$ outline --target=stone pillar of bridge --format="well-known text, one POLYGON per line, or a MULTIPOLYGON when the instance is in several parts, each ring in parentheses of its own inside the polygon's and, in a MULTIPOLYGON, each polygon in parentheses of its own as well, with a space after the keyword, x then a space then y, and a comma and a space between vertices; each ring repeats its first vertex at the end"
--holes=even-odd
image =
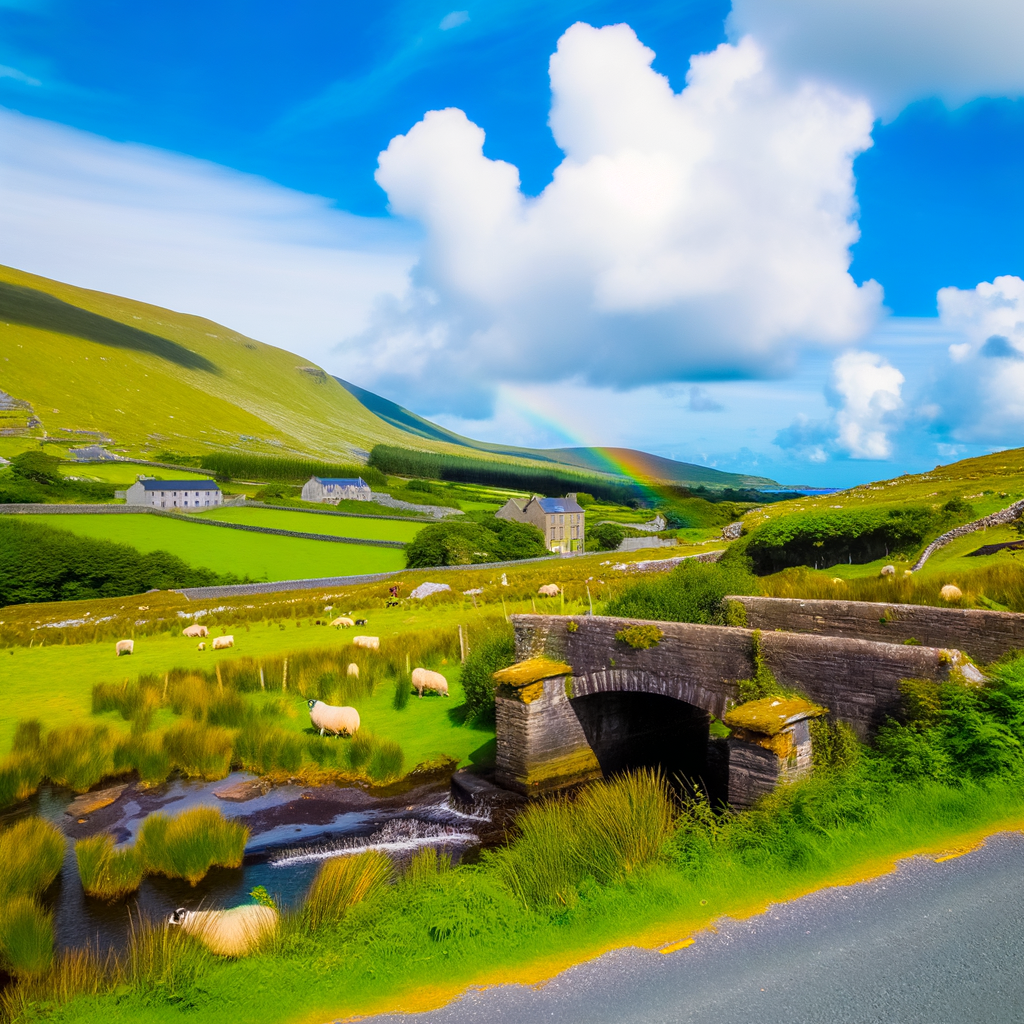
POLYGON ((601 777, 602 770, 570 703, 572 692, 572 671, 569 665, 543 657, 530 659, 494 674, 497 737, 496 782, 509 789, 528 795, 538 795, 601 777))
POLYGON ((725 715, 724 722, 732 731, 727 740, 727 801, 732 806, 741 808, 749 806, 784 782, 793 781, 809 773, 812 765, 812 748, 809 725, 811 719, 826 714, 828 710, 801 698, 775 696, 747 702, 732 709, 725 715))

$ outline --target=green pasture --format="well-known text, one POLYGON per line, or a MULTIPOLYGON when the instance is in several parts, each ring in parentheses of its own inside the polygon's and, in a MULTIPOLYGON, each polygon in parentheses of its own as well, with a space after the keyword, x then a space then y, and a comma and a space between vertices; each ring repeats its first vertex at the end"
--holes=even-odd
POLYGON ((300 511, 284 511, 273 509, 247 508, 220 508, 199 513, 200 518, 300 532, 365 539, 410 542, 425 525, 421 522, 403 522, 379 518, 361 518, 321 515, 300 511))
POLYGON ((402 549, 336 543, 220 529, 148 514, 40 515, 25 517, 54 528, 68 530, 79 535, 125 543, 143 552, 162 550, 175 554, 190 564, 251 579, 268 581, 374 573, 400 569, 406 564, 402 549))

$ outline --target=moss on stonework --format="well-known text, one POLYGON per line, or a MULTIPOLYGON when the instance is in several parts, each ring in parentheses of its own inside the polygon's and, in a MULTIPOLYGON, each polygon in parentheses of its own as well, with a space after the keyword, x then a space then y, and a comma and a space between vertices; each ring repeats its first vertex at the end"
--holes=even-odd
POLYGON ((802 698, 778 696, 749 701, 728 711, 724 717, 725 724, 731 728, 747 730, 765 736, 774 736, 795 722, 805 718, 814 718, 828 713, 828 710, 802 698))
POLYGON ((652 625, 637 625, 622 629, 615 634, 616 639, 636 649, 648 649, 657 645, 664 637, 664 633, 659 627, 652 625))
POLYGON ((520 687, 549 678, 566 675, 571 675, 573 669, 568 664, 544 657, 534 657, 493 673, 493 678, 496 683, 516 687, 520 687))
POLYGON ((529 766, 524 782, 530 787, 546 790, 577 782, 581 782, 600 777, 602 773, 600 765, 593 751, 587 746, 573 753, 553 760, 529 766))

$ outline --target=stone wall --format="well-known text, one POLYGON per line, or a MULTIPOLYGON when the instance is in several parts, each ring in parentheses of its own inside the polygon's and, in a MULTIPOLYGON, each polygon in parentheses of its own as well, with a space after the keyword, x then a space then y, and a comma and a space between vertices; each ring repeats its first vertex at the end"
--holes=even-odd
POLYGON ((835 600, 810 600, 736 596, 725 599, 743 604, 748 627, 769 631, 781 630, 808 634, 855 638, 899 644, 914 639, 924 646, 960 649, 981 663, 993 662, 1010 650, 1024 648, 1024 615, 997 611, 835 600))
POLYGON ((911 571, 916 571, 920 569, 934 552, 957 538, 988 527, 1010 523, 1024 514, 1024 500, 1015 503, 1005 509, 998 511, 980 519, 953 529, 942 535, 928 545, 922 553, 911 571))

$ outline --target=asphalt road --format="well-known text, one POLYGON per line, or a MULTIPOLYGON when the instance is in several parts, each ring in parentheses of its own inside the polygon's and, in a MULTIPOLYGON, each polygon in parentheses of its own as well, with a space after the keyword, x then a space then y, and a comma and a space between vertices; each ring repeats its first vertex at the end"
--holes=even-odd
POLYGON ((621 950, 567 971, 540 988, 506 986, 470 993, 445 1008, 428 1013, 371 1017, 373 1024, 613 1024, 969 1024, 1024 1023, 1024 836, 1008 833, 989 840, 984 847, 966 856, 938 863, 922 858, 902 864, 894 874, 856 886, 827 890, 778 907, 747 921, 720 921, 715 932, 701 933, 690 947, 668 955, 634 949, 621 950))

